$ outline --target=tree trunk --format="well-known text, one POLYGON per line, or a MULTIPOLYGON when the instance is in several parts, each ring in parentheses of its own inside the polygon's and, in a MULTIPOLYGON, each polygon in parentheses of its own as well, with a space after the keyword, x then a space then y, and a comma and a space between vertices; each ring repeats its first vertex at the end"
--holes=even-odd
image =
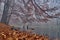
POLYGON ((8 2, 5 3, 3 13, 1 21, 3 23, 8 24, 7 17, 8 19, 8 16, 9 12, 8 14, 9 6, 9 0, 5 0, 8 2))

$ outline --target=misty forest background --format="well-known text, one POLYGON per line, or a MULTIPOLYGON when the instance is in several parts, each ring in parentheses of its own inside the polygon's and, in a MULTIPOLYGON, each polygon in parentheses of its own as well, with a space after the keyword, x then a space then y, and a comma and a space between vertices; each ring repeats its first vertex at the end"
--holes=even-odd
MULTIPOLYGON (((28 30, 30 30, 30 28, 34 28, 34 30, 32 30, 34 32, 38 34, 44 34, 44 35, 48 35, 49 37, 55 37, 57 38, 60 37, 60 0, 0 0, 0 22, 6 23, 4 23, 13 26, 17 28, 18 27, 20 28, 23 29, 23 26, 28 26, 28 30), (28 21, 27 19, 24 18, 29 18, 30 17, 31 18, 31 20, 29 19, 28 21), (43 21, 40 20, 41 18, 46 18, 44 20, 42 19, 43 21), (33 14, 33 16, 31 16, 31 17, 29 15, 33 14), (48 14, 48 16, 46 16, 48 14), (26 22, 25 20, 27 20, 26 22), (45 13, 45 12, 47 12, 45 13), (48 13, 46 14, 46 13, 48 13), (34 19, 34 18, 36 18, 34 19), (33 5, 32 5, 33 4, 33 5), (28 6, 27 5, 28 5, 28 6), (30 6, 30 7, 29 6, 30 6), (30 9, 29 9, 30 8, 30 9), (39 8, 40 8, 40 9, 39 8), (35 10, 35 11, 34 10, 35 10), (37 11, 36 10, 37 10, 37 11), (39 10, 39 11, 38 10, 39 10), (41 10, 42 10, 42 11, 41 10), (40 12, 39 12, 40 11, 40 12), (39 13, 40 13, 40 14, 39 13), (42 14, 41 14, 42 13, 42 14), (49 16, 50 15, 50 16, 49 16), (40 18, 39 17, 40 17, 40 18), (39 21, 40 20, 40 21, 39 21), (49 21, 48 20, 49 20, 49 21)), ((27 30, 26 27, 25 28, 27 30)))

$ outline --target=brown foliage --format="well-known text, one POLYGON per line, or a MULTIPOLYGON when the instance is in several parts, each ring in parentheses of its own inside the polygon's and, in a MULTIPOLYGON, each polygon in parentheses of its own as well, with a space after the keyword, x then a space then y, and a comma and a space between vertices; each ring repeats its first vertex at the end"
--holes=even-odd
POLYGON ((49 38, 47 36, 39 35, 27 32, 20 31, 18 30, 19 31, 13 30, 12 31, 11 26, 3 24, 4 23, 0 23, 0 40, 49 40, 49 38))

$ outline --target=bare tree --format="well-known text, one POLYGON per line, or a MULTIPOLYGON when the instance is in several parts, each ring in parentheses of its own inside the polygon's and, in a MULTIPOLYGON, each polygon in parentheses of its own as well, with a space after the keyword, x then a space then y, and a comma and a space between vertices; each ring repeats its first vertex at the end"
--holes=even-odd
POLYGON ((8 16, 9 4, 9 0, 5 0, 5 3, 3 13, 1 21, 3 23, 8 24, 7 20, 8 16))
MULTIPOLYGON (((14 0, 14 1, 17 1, 15 3, 12 3, 13 4, 13 6, 10 6, 11 5, 11 3, 9 3, 9 0, 7 0, 7 2, 6 2, 4 7, 3 15, 2 15, 3 16, 1 22, 8 24, 9 21, 12 14, 16 15, 18 17, 18 20, 21 20, 23 24, 23 29, 26 24, 28 26, 28 23, 37 22, 40 23, 40 22, 48 22, 49 21, 49 19, 52 19, 52 18, 59 18, 60 15, 60 13, 56 13, 54 14, 53 11, 55 11, 58 10, 58 7, 54 7, 54 8, 49 8, 49 5, 47 3, 49 3, 49 0, 46 1, 40 5, 36 2, 36 0, 14 0), (10 15, 8 14, 9 7, 11 8, 11 12, 10 15), (49 12, 52 12, 53 14, 50 15, 49 12), (6 16, 9 15, 9 17, 6 16), (8 20, 8 21, 7 21, 8 20)), ((13 2, 11 1, 11 2, 13 2)), ((40 3, 40 1, 39 2, 40 3)), ((27 28, 28 28, 28 27, 27 28)))
MULTIPOLYGON (((12 13, 13 14, 20 17, 18 18, 19 21, 19 18, 21 19, 24 25, 22 26, 28 25, 28 23, 36 22, 40 23, 41 22, 48 22, 50 18, 51 19, 54 18, 58 18, 58 16, 56 16, 57 14, 53 15, 54 13, 51 15, 48 13, 51 12, 58 10, 58 7, 50 8, 49 8, 47 3, 50 2, 48 0, 43 4, 45 5, 40 5, 39 7, 39 3, 38 5, 35 0, 17 0, 19 3, 18 4, 16 3, 13 8, 12 13)), ((60 14, 59 12, 58 15, 59 14, 60 14)), ((24 27, 23 26, 23 28, 24 28, 24 27)), ((60 15, 59 15, 59 16, 60 16, 60 15)))

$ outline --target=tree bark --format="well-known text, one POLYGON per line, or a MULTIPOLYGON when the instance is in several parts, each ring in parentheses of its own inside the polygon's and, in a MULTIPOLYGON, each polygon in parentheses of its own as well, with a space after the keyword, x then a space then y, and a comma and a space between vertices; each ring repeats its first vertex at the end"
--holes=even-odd
POLYGON ((8 19, 8 16, 9 12, 8 14, 9 6, 9 0, 5 0, 8 2, 5 3, 3 13, 1 21, 3 23, 8 24, 7 17, 8 19))

